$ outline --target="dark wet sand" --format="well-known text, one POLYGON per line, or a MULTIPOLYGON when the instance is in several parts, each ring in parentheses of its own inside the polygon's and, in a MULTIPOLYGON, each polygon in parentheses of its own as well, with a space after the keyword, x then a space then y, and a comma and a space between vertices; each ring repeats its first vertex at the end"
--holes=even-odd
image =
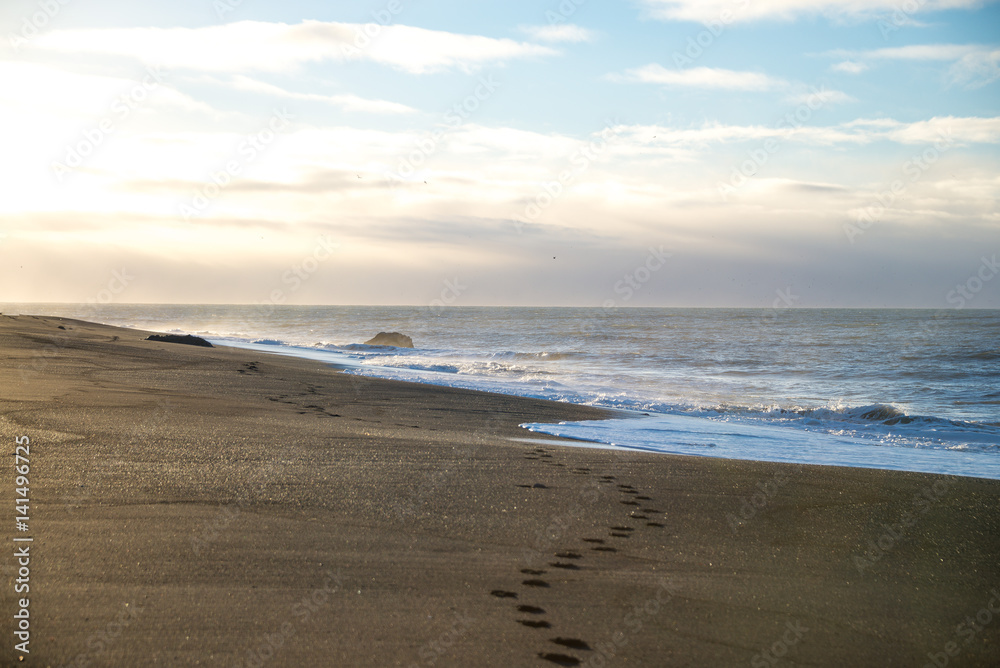
MULTIPOLYGON (((2 316, 0 320, 0 434, 7 452, 0 502, 13 509, 15 436, 31 437, 31 531, 20 535, 9 511, 4 536, 33 536, 30 581, 31 644, 24 665, 392 666, 735 665, 907 666, 1000 664, 1000 580, 1000 481, 867 470, 756 463, 567 447, 560 440, 520 444, 518 422, 597 418, 606 415, 594 409, 511 397, 347 376, 317 363, 245 351, 142 341, 144 333, 59 319, 2 316)), ((14 557, 3 558, 2 662, 13 665, 14 557)))

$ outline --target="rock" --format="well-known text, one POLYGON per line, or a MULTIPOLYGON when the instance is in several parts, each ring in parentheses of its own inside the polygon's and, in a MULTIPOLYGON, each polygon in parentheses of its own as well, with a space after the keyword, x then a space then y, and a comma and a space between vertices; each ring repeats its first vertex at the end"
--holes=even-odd
POLYGON ((397 332, 379 332, 375 337, 365 342, 365 345, 382 346, 388 346, 402 348, 414 348, 411 337, 397 332))
POLYGON ((213 347, 212 344, 202 338, 190 335, 180 335, 168 334, 164 335, 158 334, 152 334, 145 340, 162 342, 175 343, 205 347, 213 347))

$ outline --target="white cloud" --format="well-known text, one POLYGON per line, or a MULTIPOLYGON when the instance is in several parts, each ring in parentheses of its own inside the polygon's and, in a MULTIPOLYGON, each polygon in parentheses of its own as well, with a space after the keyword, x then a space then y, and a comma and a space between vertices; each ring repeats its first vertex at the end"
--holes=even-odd
POLYGON ((971 89, 981 87, 1000 79, 1000 50, 994 50, 969 53, 965 55, 950 68, 949 75, 954 82, 968 85, 971 89))
POLYGON ((847 60, 835 64, 830 67, 831 71, 848 73, 849 74, 859 74, 870 68, 864 63, 855 61, 847 60))
MULTIPOLYGON (((1000 78, 1000 49, 974 44, 926 44, 861 51, 852 51, 838 50, 829 52, 825 55, 854 58, 860 60, 930 61, 953 62, 947 76, 952 83, 962 84, 972 88, 982 87, 1000 78)), ((845 63, 839 63, 830 69, 837 69, 845 63)))
POLYGON ((983 49, 977 45, 941 44, 928 44, 926 45, 911 45, 854 52, 835 51, 830 53, 849 53, 865 59, 916 60, 947 61, 959 59, 969 54, 983 49))
POLYGON ((107 54, 134 58, 169 69, 226 72, 267 71, 281 72, 292 70, 308 62, 369 60, 412 73, 425 73, 449 69, 470 70, 515 59, 554 55, 558 52, 548 47, 475 35, 466 35, 400 25, 357 24, 311 21, 293 25, 252 21, 243 21, 224 25, 199 28, 123 28, 51 31, 32 40, 31 47, 74 54, 107 54))
POLYGON ((255 80, 245 76, 236 75, 230 83, 234 88, 262 94, 285 98, 324 102, 338 107, 347 111, 358 111, 367 113, 388 114, 405 114, 414 113, 418 110, 406 105, 383 100, 366 99, 352 94, 327 95, 307 93, 300 93, 289 91, 274 85, 255 80))
POLYGON ((1000 117, 987 118, 977 117, 936 117, 923 121, 906 124, 899 123, 885 133, 885 138, 904 144, 932 144, 944 138, 958 145, 979 144, 993 144, 1000 143, 1000 117))
POLYGON ((830 90, 823 87, 818 90, 808 91, 790 95, 786 99, 791 105, 800 105, 804 104, 812 106, 816 104, 823 105, 840 104, 858 101, 854 97, 842 91, 836 90, 830 90))
POLYGON ((554 24, 552 25, 528 26, 520 26, 519 30, 536 40, 553 43, 567 42, 572 43, 593 41, 596 37, 596 32, 574 24, 554 24))
MULTIPOLYGON (((791 20, 799 16, 823 15, 835 19, 864 19, 899 11, 900 0, 642 0, 653 17, 665 20, 679 20, 699 22, 721 21, 727 23, 769 19, 791 20)), ((981 4, 980 0, 925 0, 914 4, 915 8, 908 14, 946 9, 972 8, 981 4)))
POLYGON ((957 117, 947 116, 909 123, 888 119, 859 119, 833 126, 770 126, 760 125, 746 126, 712 123, 696 128, 674 128, 659 126, 622 126, 615 128, 615 133, 624 138, 625 142, 650 143, 653 136, 659 145, 693 146, 744 141, 761 141, 771 138, 821 146, 840 144, 864 145, 879 141, 889 141, 908 145, 931 144, 945 139, 957 145, 1000 143, 1000 117, 957 117))
POLYGON ((698 67, 687 69, 670 70, 658 64, 654 63, 642 67, 628 70, 623 75, 609 75, 612 80, 659 84, 671 86, 732 90, 763 91, 785 88, 789 85, 786 81, 760 73, 730 70, 718 68, 698 67))

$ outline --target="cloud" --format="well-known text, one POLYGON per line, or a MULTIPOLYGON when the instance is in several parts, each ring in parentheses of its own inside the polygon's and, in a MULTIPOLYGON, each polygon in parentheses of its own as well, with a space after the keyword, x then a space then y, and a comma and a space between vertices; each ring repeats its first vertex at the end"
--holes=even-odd
MULTIPOLYGON (((720 21, 727 23, 771 19, 792 20, 800 16, 822 15, 836 20, 849 20, 868 19, 885 14, 899 11, 899 0, 642 0, 652 17, 663 20, 703 22, 720 21)), ((981 4, 981 0, 926 0, 916 3, 911 13, 953 9, 975 8, 981 4)))
POLYGON ((954 82, 966 85, 971 88, 978 88, 989 84, 1000 78, 1000 50, 987 51, 969 53, 964 56, 949 69, 949 76, 954 82))
POLYGON ((974 45, 942 44, 929 44, 925 45, 909 45, 901 47, 894 47, 863 51, 847 51, 841 50, 831 51, 829 55, 849 55, 864 59, 914 60, 921 61, 927 60, 936 61, 946 61, 959 59, 970 53, 982 50, 982 46, 974 45))
POLYGON ((590 42, 596 38, 596 32, 574 24, 554 24, 552 25, 530 26, 519 26, 520 31, 539 41, 554 43, 560 43, 565 42, 569 43, 590 42))
POLYGON ((866 145, 879 141, 888 141, 908 145, 933 144, 943 138, 957 145, 1000 143, 1000 117, 957 117, 947 116, 909 123, 888 119, 860 119, 832 126, 802 126, 794 128, 783 125, 771 126, 757 125, 747 126, 712 123, 696 128, 672 128, 660 126, 621 126, 614 129, 623 143, 639 142, 648 143, 647 137, 656 137, 656 143, 680 146, 702 146, 715 143, 723 144, 744 141, 761 141, 771 138, 819 146, 842 144, 866 145))
POLYGON ((829 90, 824 87, 818 90, 806 91, 788 96, 786 99, 791 105, 800 105, 805 104, 810 106, 814 104, 825 105, 840 104, 858 101, 854 97, 842 91, 836 90, 829 90))
MULTIPOLYGON (((825 55, 853 58, 859 60, 928 61, 953 62, 948 72, 948 78, 952 83, 964 85, 970 88, 982 87, 1000 78, 1000 48, 973 44, 927 44, 925 45, 911 45, 863 51, 852 51, 840 50, 830 51, 825 55)), ((846 63, 839 63, 830 69, 849 71, 840 67, 846 63)), ((868 67, 859 62, 862 67, 868 67)))
POLYGON ((32 40, 30 47, 73 54, 103 54, 134 58, 170 69, 223 72, 269 71, 286 72, 311 62, 346 62, 368 60, 412 73, 421 74, 451 69, 471 71, 486 65, 503 63, 511 60, 555 55, 559 52, 548 47, 511 40, 452 33, 400 25, 359 24, 307 21, 296 25, 250 21, 198 28, 119 28, 51 31, 32 40))
POLYGON ((763 91, 786 88, 789 82, 760 73, 715 68, 699 67, 681 70, 671 70, 654 63, 641 67, 628 70, 623 74, 608 76, 613 80, 709 89, 763 91))
POLYGON ((830 68, 831 71, 848 73, 849 74, 859 74, 869 69, 865 63, 848 60, 834 64, 830 68))
POLYGON ((237 75, 228 84, 237 89, 278 97, 324 102, 338 107, 346 111, 355 111, 367 113, 388 114, 408 114, 418 112, 414 108, 398 103, 382 100, 376 100, 364 98, 351 94, 326 95, 307 93, 299 93, 286 90, 277 86, 252 79, 242 75, 237 75))

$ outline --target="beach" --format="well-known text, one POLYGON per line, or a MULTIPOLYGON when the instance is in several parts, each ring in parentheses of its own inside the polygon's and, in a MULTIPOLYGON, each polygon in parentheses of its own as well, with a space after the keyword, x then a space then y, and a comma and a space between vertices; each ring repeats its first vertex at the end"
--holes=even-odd
MULTIPOLYGON (((189 665, 235 666, 750 665, 996 665, 1000 660, 1000 481, 855 468, 728 460, 590 448, 527 432, 519 423, 610 418, 608 410, 520 397, 348 375, 319 362, 246 350, 143 341, 149 332, 47 317, 1 316, 0 321, 0 431, 9 455, 0 500, 14 508, 16 439, 30 440, 30 518, 21 534, 10 516, 7 538, 30 537, 30 652, 21 654, 10 640, 0 654, 5 664, 96 666, 189 665)), ((15 638, 18 564, 12 555, 1 564, 7 577, 4 638, 15 638)))

